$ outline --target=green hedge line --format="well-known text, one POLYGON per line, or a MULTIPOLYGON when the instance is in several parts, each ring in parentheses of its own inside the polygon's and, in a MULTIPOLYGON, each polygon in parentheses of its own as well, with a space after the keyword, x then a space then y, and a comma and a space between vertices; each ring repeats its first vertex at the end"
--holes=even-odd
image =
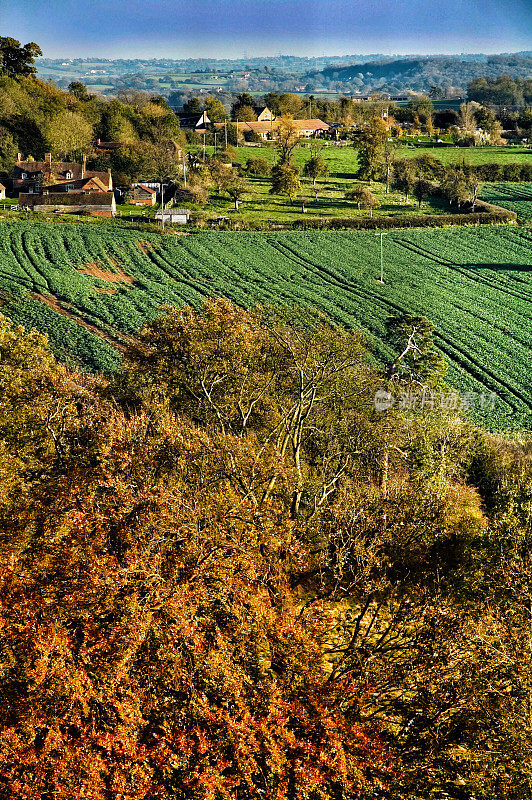
POLYGON ((292 229, 380 229, 426 227, 443 227, 457 225, 492 224, 503 224, 517 221, 517 215, 513 212, 482 202, 477 201, 476 206, 484 209, 478 212, 431 215, 413 215, 398 217, 342 218, 298 220, 292 224, 292 229))
POLYGON ((528 182, 532 181, 532 160, 531 163, 509 163, 505 164, 495 163, 489 163, 474 165, 472 168, 477 176, 482 180, 493 182, 505 181, 512 182, 528 182))

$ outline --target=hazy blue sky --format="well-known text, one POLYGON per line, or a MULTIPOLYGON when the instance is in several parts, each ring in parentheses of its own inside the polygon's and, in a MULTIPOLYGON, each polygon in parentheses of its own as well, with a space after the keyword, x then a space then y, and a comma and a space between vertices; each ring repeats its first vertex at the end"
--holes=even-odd
POLYGON ((269 55, 279 53, 305 55, 368 53, 412 53, 501 52, 532 49, 532 0, 347 0, 0 0, 0 35, 11 35, 23 42, 36 41, 48 57, 76 57, 96 55, 104 57, 161 57, 269 55))

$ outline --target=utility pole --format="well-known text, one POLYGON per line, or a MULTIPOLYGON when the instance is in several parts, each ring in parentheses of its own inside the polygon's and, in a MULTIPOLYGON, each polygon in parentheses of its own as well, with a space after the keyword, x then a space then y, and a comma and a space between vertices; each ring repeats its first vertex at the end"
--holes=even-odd
POLYGON ((187 181, 186 162, 186 156, 184 152, 182 156, 183 160, 183 168, 184 184, 184 188, 187 188, 187 181))
POLYGON ((162 223, 162 231, 164 234, 165 224, 164 203, 164 186, 165 186, 164 182, 161 182, 161 201, 162 223))
POLYGON ((203 134, 203 160, 205 163, 206 153, 206 134, 203 134))
POLYGON ((214 132, 214 156, 216 156, 216 152, 217 138, 217 132, 214 132))
POLYGON ((380 236, 380 278, 379 282, 384 284, 383 275, 383 236, 388 234, 382 231, 374 235, 380 236))
POLYGON ((227 117, 225 120, 225 148, 227 151, 228 144, 228 140, 227 121, 227 117))

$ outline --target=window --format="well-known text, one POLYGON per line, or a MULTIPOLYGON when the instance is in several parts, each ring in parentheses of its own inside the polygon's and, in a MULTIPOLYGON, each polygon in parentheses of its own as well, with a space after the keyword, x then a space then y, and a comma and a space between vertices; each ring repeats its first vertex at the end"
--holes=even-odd
POLYGON ((67 173, 66 171, 66 176, 67 180, 73 178, 73 173, 69 171, 67 173))
POLYGON ((24 179, 28 178, 27 177, 27 173, 26 172, 22 172, 21 178, 24 179))

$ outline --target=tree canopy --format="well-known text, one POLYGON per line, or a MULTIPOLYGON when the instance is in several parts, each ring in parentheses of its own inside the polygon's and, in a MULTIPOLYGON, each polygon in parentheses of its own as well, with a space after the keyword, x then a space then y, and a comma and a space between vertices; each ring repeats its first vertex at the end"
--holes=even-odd
POLYGON ((532 506, 532 455, 529 438, 493 436, 476 428, 455 404, 437 402, 437 392, 449 397, 430 322, 422 316, 392 316, 388 322, 389 366, 377 365, 363 336, 301 309, 237 308, 226 301, 210 300, 202 310, 167 308, 132 339, 119 373, 111 381, 70 371, 51 356, 45 338, 0 320, 0 646, 0 793, 7 798, 140 798, 311 800, 413 800, 422 796, 521 800, 532 792, 530 701, 532 682, 530 618, 532 580, 528 555, 532 506), (422 407, 402 402, 418 391, 433 399, 422 407), (374 400, 383 393, 398 398, 382 410, 374 400))

